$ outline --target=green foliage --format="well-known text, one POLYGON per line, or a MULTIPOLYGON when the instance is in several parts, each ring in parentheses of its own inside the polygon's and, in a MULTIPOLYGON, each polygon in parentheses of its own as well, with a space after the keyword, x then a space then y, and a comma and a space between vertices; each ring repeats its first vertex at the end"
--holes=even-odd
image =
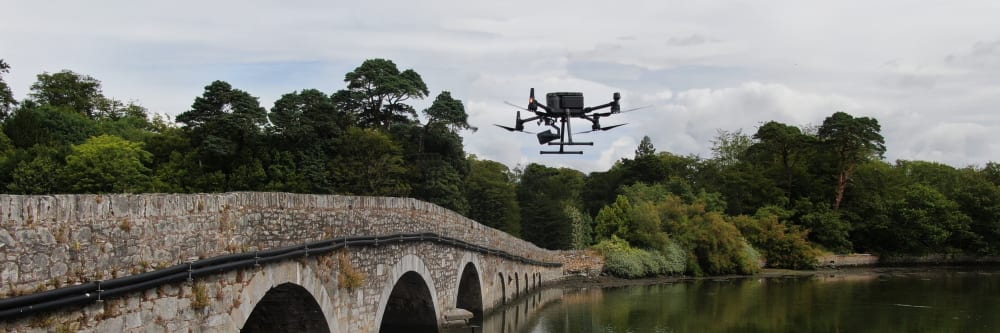
POLYGON ((150 170, 145 164, 150 162, 151 154, 142 149, 142 144, 125 140, 118 137, 107 135, 102 135, 89 139, 81 145, 72 146, 72 151, 66 158, 65 177, 73 180, 73 192, 92 193, 133 193, 146 191, 151 187, 150 170))
POLYGON ((894 223, 891 233, 895 236, 889 239, 892 243, 885 249, 912 254, 923 254, 945 250, 951 247, 961 246, 959 240, 963 240, 976 237, 969 232, 970 218, 961 212, 958 205, 944 196, 932 187, 921 184, 913 184, 903 188, 902 195, 894 200, 890 201, 889 216, 894 223))
POLYGON ((668 240, 667 234, 661 231, 661 220, 656 206, 654 202, 646 201, 639 201, 632 205, 627 213, 627 217, 629 226, 627 229, 626 240, 638 247, 658 249, 664 247, 668 240))
POLYGON ((985 255, 1000 255, 1000 187, 990 182, 982 170, 964 169, 961 176, 956 190, 950 198, 960 205, 960 210, 971 218, 970 231, 980 238, 974 241, 968 241, 963 244, 959 244, 959 247, 970 253, 985 255))
POLYGON ((860 117, 856 118, 844 112, 837 112, 824 120, 818 132, 818 137, 833 153, 838 168, 836 196, 833 207, 836 211, 841 205, 846 188, 852 177, 855 168, 860 162, 875 158, 881 158, 885 151, 884 139, 880 133, 881 128, 877 120, 867 117, 860 117))
POLYGON ((322 92, 315 89, 307 89, 300 92, 294 92, 286 94, 276 101, 268 114, 268 118, 273 126, 270 128, 280 140, 282 144, 286 144, 288 149, 303 150, 311 145, 324 144, 337 137, 350 125, 351 119, 347 114, 337 108, 332 99, 322 92))
POLYGON ((62 145, 79 144, 91 136, 96 134, 95 122, 83 115, 65 107, 25 103, 10 116, 3 124, 4 131, 15 147, 24 149, 39 145, 48 145, 55 146, 62 145))
POLYGON ((687 266, 688 257, 687 253, 678 243, 668 239, 668 240, 660 251, 665 261, 664 265, 666 273, 674 275, 682 274, 687 271, 687 266))
POLYGON ((772 177, 778 180, 777 184, 784 188, 786 197, 793 200, 804 194, 796 191, 796 179, 803 177, 806 158, 811 154, 811 150, 815 149, 815 138, 805 134, 797 127, 771 121, 759 127, 753 138, 757 140, 748 150, 751 160, 757 163, 762 163, 770 168, 772 177))
POLYGON ((721 165, 726 166, 735 165, 745 158, 746 153, 752 144, 751 137, 740 130, 732 132, 722 130, 718 130, 716 136, 712 141, 713 145, 712 150, 714 159, 721 165))
POLYGON ((596 216, 602 207, 615 201, 619 188, 623 183, 623 170, 620 163, 605 172, 593 172, 588 175, 585 180, 585 184, 581 192, 582 202, 585 212, 592 216, 596 216))
POLYGON ((816 266, 816 258, 819 252, 811 246, 807 240, 807 231, 798 226, 782 224, 779 220, 779 215, 774 214, 773 210, 766 207, 759 210, 755 216, 742 215, 728 218, 728 221, 737 227, 748 242, 761 252, 763 258, 769 267, 796 269, 810 269, 816 266))
POLYGON ((707 212, 703 204, 687 204, 679 197, 671 195, 658 204, 664 231, 669 234, 671 239, 678 242, 680 246, 688 250, 687 270, 694 275, 709 274, 751 274, 759 271, 760 266, 746 249, 746 241, 738 229, 733 224, 726 222, 724 216, 716 212, 707 212))
POLYGON ((334 94, 334 100, 344 109, 357 115, 358 125, 367 128, 389 129, 393 123, 404 122, 416 116, 415 110, 404 102, 411 99, 421 99, 427 96, 429 92, 420 75, 411 69, 400 72, 393 61, 384 59, 369 59, 353 71, 346 74, 344 80, 347 84, 347 89, 339 91, 334 94))
POLYGON ((635 159, 650 157, 655 157, 656 150, 651 140, 648 135, 642 138, 635 152, 635 159))
POLYGON ((2 59, 0 59, 0 121, 5 120, 12 110, 13 106, 17 105, 17 102, 14 98, 11 90, 8 84, 3 80, 3 75, 9 73, 10 66, 2 59))
MULTIPOLYGON (((203 95, 196 98, 190 110, 177 116, 177 121, 183 124, 183 128, 189 132, 192 146, 196 148, 199 163, 206 173, 220 172, 225 176, 221 190, 243 189, 254 184, 266 184, 259 180, 255 159, 259 159, 262 128, 267 122, 266 110, 260 106, 257 98, 222 81, 214 81, 204 89, 203 95)), ((218 186, 211 186, 200 190, 219 190, 218 186)))
POLYGON ((444 161, 437 159, 427 159, 413 163, 412 172, 417 173, 416 177, 411 177, 412 195, 416 198, 434 203, 462 214, 468 214, 469 204, 462 188, 464 184, 458 171, 444 161))
POLYGON ((583 249, 588 247, 592 244, 593 240, 592 236, 593 222, 590 216, 583 214, 580 210, 575 207, 567 205, 564 208, 566 214, 570 219, 572 227, 572 249, 583 249))
POLYGON ((437 96, 432 104, 428 109, 424 110, 424 114, 428 116, 428 125, 437 124, 441 124, 448 127, 454 131, 465 129, 469 129, 473 131, 478 130, 474 127, 469 125, 467 121, 468 116, 463 105, 462 101, 452 98, 451 93, 447 91, 443 91, 437 96))
POLYGON ((63 107, 88 117, 93 117, 99 104, 105 99, 101 92, 101 83, 92 77, 66 70, 54 74, 46 73, 38 74, 36 82, 32 84, 29 96, 40 105, 49 105, 55 107, 63 107))
POLYGON ((486 160, 479 160, 474 156, 469 156, 470 172, 465 181, 464 190, 470 209, 468 215, 471 219, 514 235, 520 235, 520 210, 517 198, 516 186, 510 176, 510 170, 504 165, 498 162, 486 160))
POLYGON ((625 238, 629 233, 629 218, 627 213, 632 208, 627 196, 619 195, 614 203, 601 209, 595 220, 595 238, 599 240, 611 239, 613 237, 625 238))
POLYGON ((852 244, 849 238, 850 228, 850 224, 841 218, 840 212, 831 210, 828 204, 822 203, 814 204, 803 199, 796 203, 795 210, 804 213, 798 216, 800 225, 809 230, 809 239, 827 249, 836 253, 845 254, 850 252, 852 248, 852 244))
POLYGON ((39 194, 70 192, 216 192, 237 190, 411 196, 453 209, 487 225, 518 235, 549 249, 581 248, 600 240, 627 244, 612 255, 616 274, 635 276, 684 271, 694 274, 754 273, 762 256, 771 267, 809 268, 817 247, 839 253, 862 252, 889 254, 957 253, 1000 256, 1000 163, 959 169, 934 162, 914 161, 881 162, 885 147, 877 120, 836 112, 818 127, 801 128, 772 121, 763 123, 752 137, 740 132, 719 131, 710 159, 658 151, 645 136, 631 158, 623 158, 609 169, 585 176, 578 171, 533 164, 511 170, 499 163, 466 156, 459 130, 472 129, 462 101, 443 90, 423 113, 428 123, 422 125, 409 101, 428 97, 428 88, 415 70, 400 71, 389 59, 369 59, 345 76, 346 87, 330 95, 313 88, 284 94, 267 113, 255 97, 222 81, 212 82, 175 123, 134 103, 105 98, 97 79, 69 71, 40 74, 27 99, 17 104, 4 79, 10 67, 0 59, 0 188, 12 193, 39 194))
MULTIPOLYGON (((612 275, 625 278, 638 278, 652 276, 683 273, 685 269, 682 255, 675 253, 665 256, 658 251, 640 249, 631 247, 628 242, 612 235, 612 238, 604 240, 592 247, 604 256, 605 260, 604 271, 612 275)), ((671 251, 680 251, 679 247, 675 245, 670 245, 671 251)))
POLYGON ((521 229, 523 238, 534 243, 539 246, 551 249, 568 249, 572 247, 572 224, 563 207, 567 205, 576 205, 579 199, 584 176, 578 171, 564 168, 560 169, 552 168, 533 163, 527 166, 521 176, 517 194, 521 210, 521 229))
POLYGON ((25 156, 18 158, 21 160, 12 171, 12 178, 7 187, 8 191, 19 194, 48 194, 66 192, 62 182, 62 172, 63 166, 61 162, 63 154, 56 149, 50 147, 38 145, 20 154, 25 156))
POLYGON ((407 172, 400 147, 385 134, 370 129, 350 128, 341 139, 340 146, 340 155, 336 156, 330 163, 330 169, 332 173, 333 184, 338 193, 376 195, 381 196, 406 196, 410 191, 410 185, 404 180, 407 172))

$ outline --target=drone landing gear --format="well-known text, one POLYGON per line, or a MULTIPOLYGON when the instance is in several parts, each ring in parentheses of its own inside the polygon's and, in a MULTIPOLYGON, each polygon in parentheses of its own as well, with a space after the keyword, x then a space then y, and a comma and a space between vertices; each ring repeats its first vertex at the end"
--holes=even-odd
POLYGON ((583 154, 583 151, 566 151, 564 146, 582 146, 584 145, 589 146, 593 146, 593 142, 550 142, 549 145, 556 145, 560 146, 558 151, 540 151, 540 154, 583 154))

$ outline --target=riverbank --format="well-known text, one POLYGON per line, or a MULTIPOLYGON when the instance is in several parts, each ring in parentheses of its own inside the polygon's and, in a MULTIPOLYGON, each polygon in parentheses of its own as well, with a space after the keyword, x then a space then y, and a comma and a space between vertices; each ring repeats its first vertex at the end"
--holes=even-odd
POLYGON ((735 275, 695 277, 689 276, 665 276, 634 279, 620 278, 603 274, 604 258, 594 250, 561 251, 560 256, 564 263, 564 278, 552 285, 564 289, 579 289, 595 287, 612 287, 671 283, 694 280, 718 280, 752 278, 773 278, 818 276, 826 278, 869 278, 889 274, 907 274, 936 271, 958 267, 987 266, 1000 266, 1000 257, 978 257, 958 255, 941 255, 881 257, 869 254, 826 255, 816 258, 820 265, 816 270, 798 270, 766 268, 756 275, 735 275))
POLYGON ((1000 267, 1000 265, 936 265, 914 266, 868 266, 839 268, 824 268, 812 270, 764 269, 761 273, 752 275, 734 275, 694 277, 690 276, 666 276, 637 279, 627 279, 604 275, 590 276, 581 274, 567 275, 561 280, 554 283, 551 287, 571 290, 576 289, 618 287, 663 284, 702 280, 715 281, 737 279, 745 279, 798 278, 813 277, 837 280, 864 280, 877 278, 881 276, 898 275, 907 275, 939 272, 944 270, 969 269, 986 266, 991 267, 1000 267))

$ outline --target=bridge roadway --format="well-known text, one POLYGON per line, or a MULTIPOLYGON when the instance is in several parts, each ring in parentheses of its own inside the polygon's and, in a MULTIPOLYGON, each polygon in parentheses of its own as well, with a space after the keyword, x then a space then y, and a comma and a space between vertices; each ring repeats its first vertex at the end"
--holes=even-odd
POLYGON ((22 196, 0 195, 0 332, 80 331, 85 332, 385 332, 406 326, 408 332, 437 332, 450 319, 467 313, 480 320, 484 313, 561 276, 558 254, 538 247, 437 206, 412 199, 242 192, 238 193, 181 195, 175 194, 22 196))

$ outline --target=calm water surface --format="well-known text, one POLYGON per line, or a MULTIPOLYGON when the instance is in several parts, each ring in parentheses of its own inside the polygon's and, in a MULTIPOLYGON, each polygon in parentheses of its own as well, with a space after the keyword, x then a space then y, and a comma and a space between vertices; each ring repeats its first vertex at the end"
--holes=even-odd
POLYGON ((805 277, 767 278, 689 281, 666 284, 580 290, 550 290, 515 301, 514 305, 488 315, 480 331, 487 333, 665 332, 1000 332, 1000 268, 935 269, 905 269, 829 274, 805 277))

